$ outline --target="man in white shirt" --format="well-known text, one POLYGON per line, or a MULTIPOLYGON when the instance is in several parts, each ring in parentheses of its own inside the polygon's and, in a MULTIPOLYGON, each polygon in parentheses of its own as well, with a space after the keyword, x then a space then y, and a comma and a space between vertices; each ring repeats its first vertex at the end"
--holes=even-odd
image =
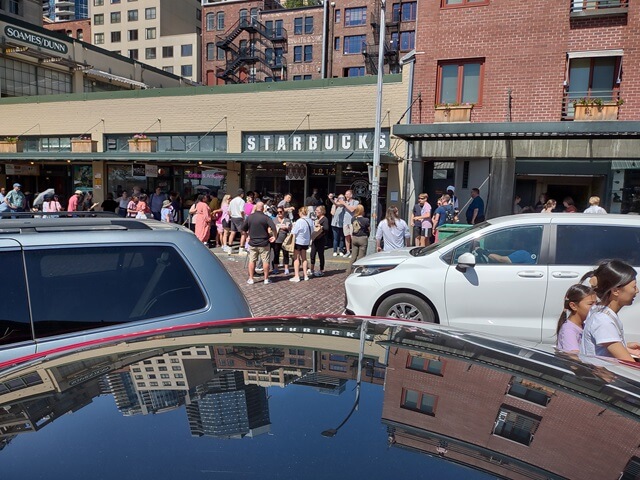
MULTIPOLYGON (((0 191, 0 214, 9 210, 9 207, 5 201, 6 193, 6 188, 1 186, 0 191)), ((0 219, 2 218, 1 216, 0 219)))
POLYGON ((245 214, 244 209, 245 205, 244 196, 244 189, 238 189, 237 196, 233 198, 229 204, 230 226, 230 234, 226 251, 230 253, 231 251, 231 246, 235 237, 236 232, 241 232, 240 245, 240 251, 242 251, 245 243, 246 235, 243 229, 244 218, 245 214))

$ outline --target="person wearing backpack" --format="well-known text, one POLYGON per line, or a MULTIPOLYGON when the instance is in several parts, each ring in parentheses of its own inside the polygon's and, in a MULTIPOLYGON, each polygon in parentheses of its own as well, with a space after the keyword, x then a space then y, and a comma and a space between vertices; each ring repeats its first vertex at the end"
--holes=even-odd
POLYGON ((471 193, 472 200, 470 204, 467 209, 466 214, 467 224, 474 225, 481 222, 485 221, 485 207, 483 199, 480 196, 480 190, 477 188, 472 188, 471 193))
POLYGON ((446 194, 441 197, 440 201, 441 205, 435 211, 432 222, 435 233, 436 238, 435 239, 436 243, 438 240, 438 231, 441 226, 446 224, 455 223, 455 211, 453 205, 451 205, 451 197, 446 194))

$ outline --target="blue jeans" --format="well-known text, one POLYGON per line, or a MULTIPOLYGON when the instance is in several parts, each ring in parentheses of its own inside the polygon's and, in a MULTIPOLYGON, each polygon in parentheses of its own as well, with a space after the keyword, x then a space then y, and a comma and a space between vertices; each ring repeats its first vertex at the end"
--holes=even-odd
POLYGON ((333 252, 335 253, 344 250, 344 235, 342 227, 332 226, 333 238, 333 252))

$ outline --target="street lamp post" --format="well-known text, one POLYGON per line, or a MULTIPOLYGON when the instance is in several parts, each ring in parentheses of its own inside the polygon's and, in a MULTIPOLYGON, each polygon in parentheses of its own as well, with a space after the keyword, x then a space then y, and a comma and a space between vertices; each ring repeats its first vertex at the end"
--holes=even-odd
POLYGON ((375 238, 378 221, 377 217, 380 176, 380 148, 381 126, 382 100, 384 65, 385 37, 386 18, 385 14, 386 0, 380 0, 379 34, 378 57, 376 112, 375 121, 374 140, 373 163, 373 169, 371 183, 371 211, 370 234, 368 245, 368 254, 376 253, 376 238, 375 238))

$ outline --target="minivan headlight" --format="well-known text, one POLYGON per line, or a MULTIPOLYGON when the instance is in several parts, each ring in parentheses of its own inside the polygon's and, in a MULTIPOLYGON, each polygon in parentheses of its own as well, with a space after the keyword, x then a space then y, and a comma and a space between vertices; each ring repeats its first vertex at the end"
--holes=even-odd
POLYGON ((375 266, 354 266, 351 272, 360 276, 370 276, 385 272, 390 270, 396 267, 398 265, 379 265, 375 266))

